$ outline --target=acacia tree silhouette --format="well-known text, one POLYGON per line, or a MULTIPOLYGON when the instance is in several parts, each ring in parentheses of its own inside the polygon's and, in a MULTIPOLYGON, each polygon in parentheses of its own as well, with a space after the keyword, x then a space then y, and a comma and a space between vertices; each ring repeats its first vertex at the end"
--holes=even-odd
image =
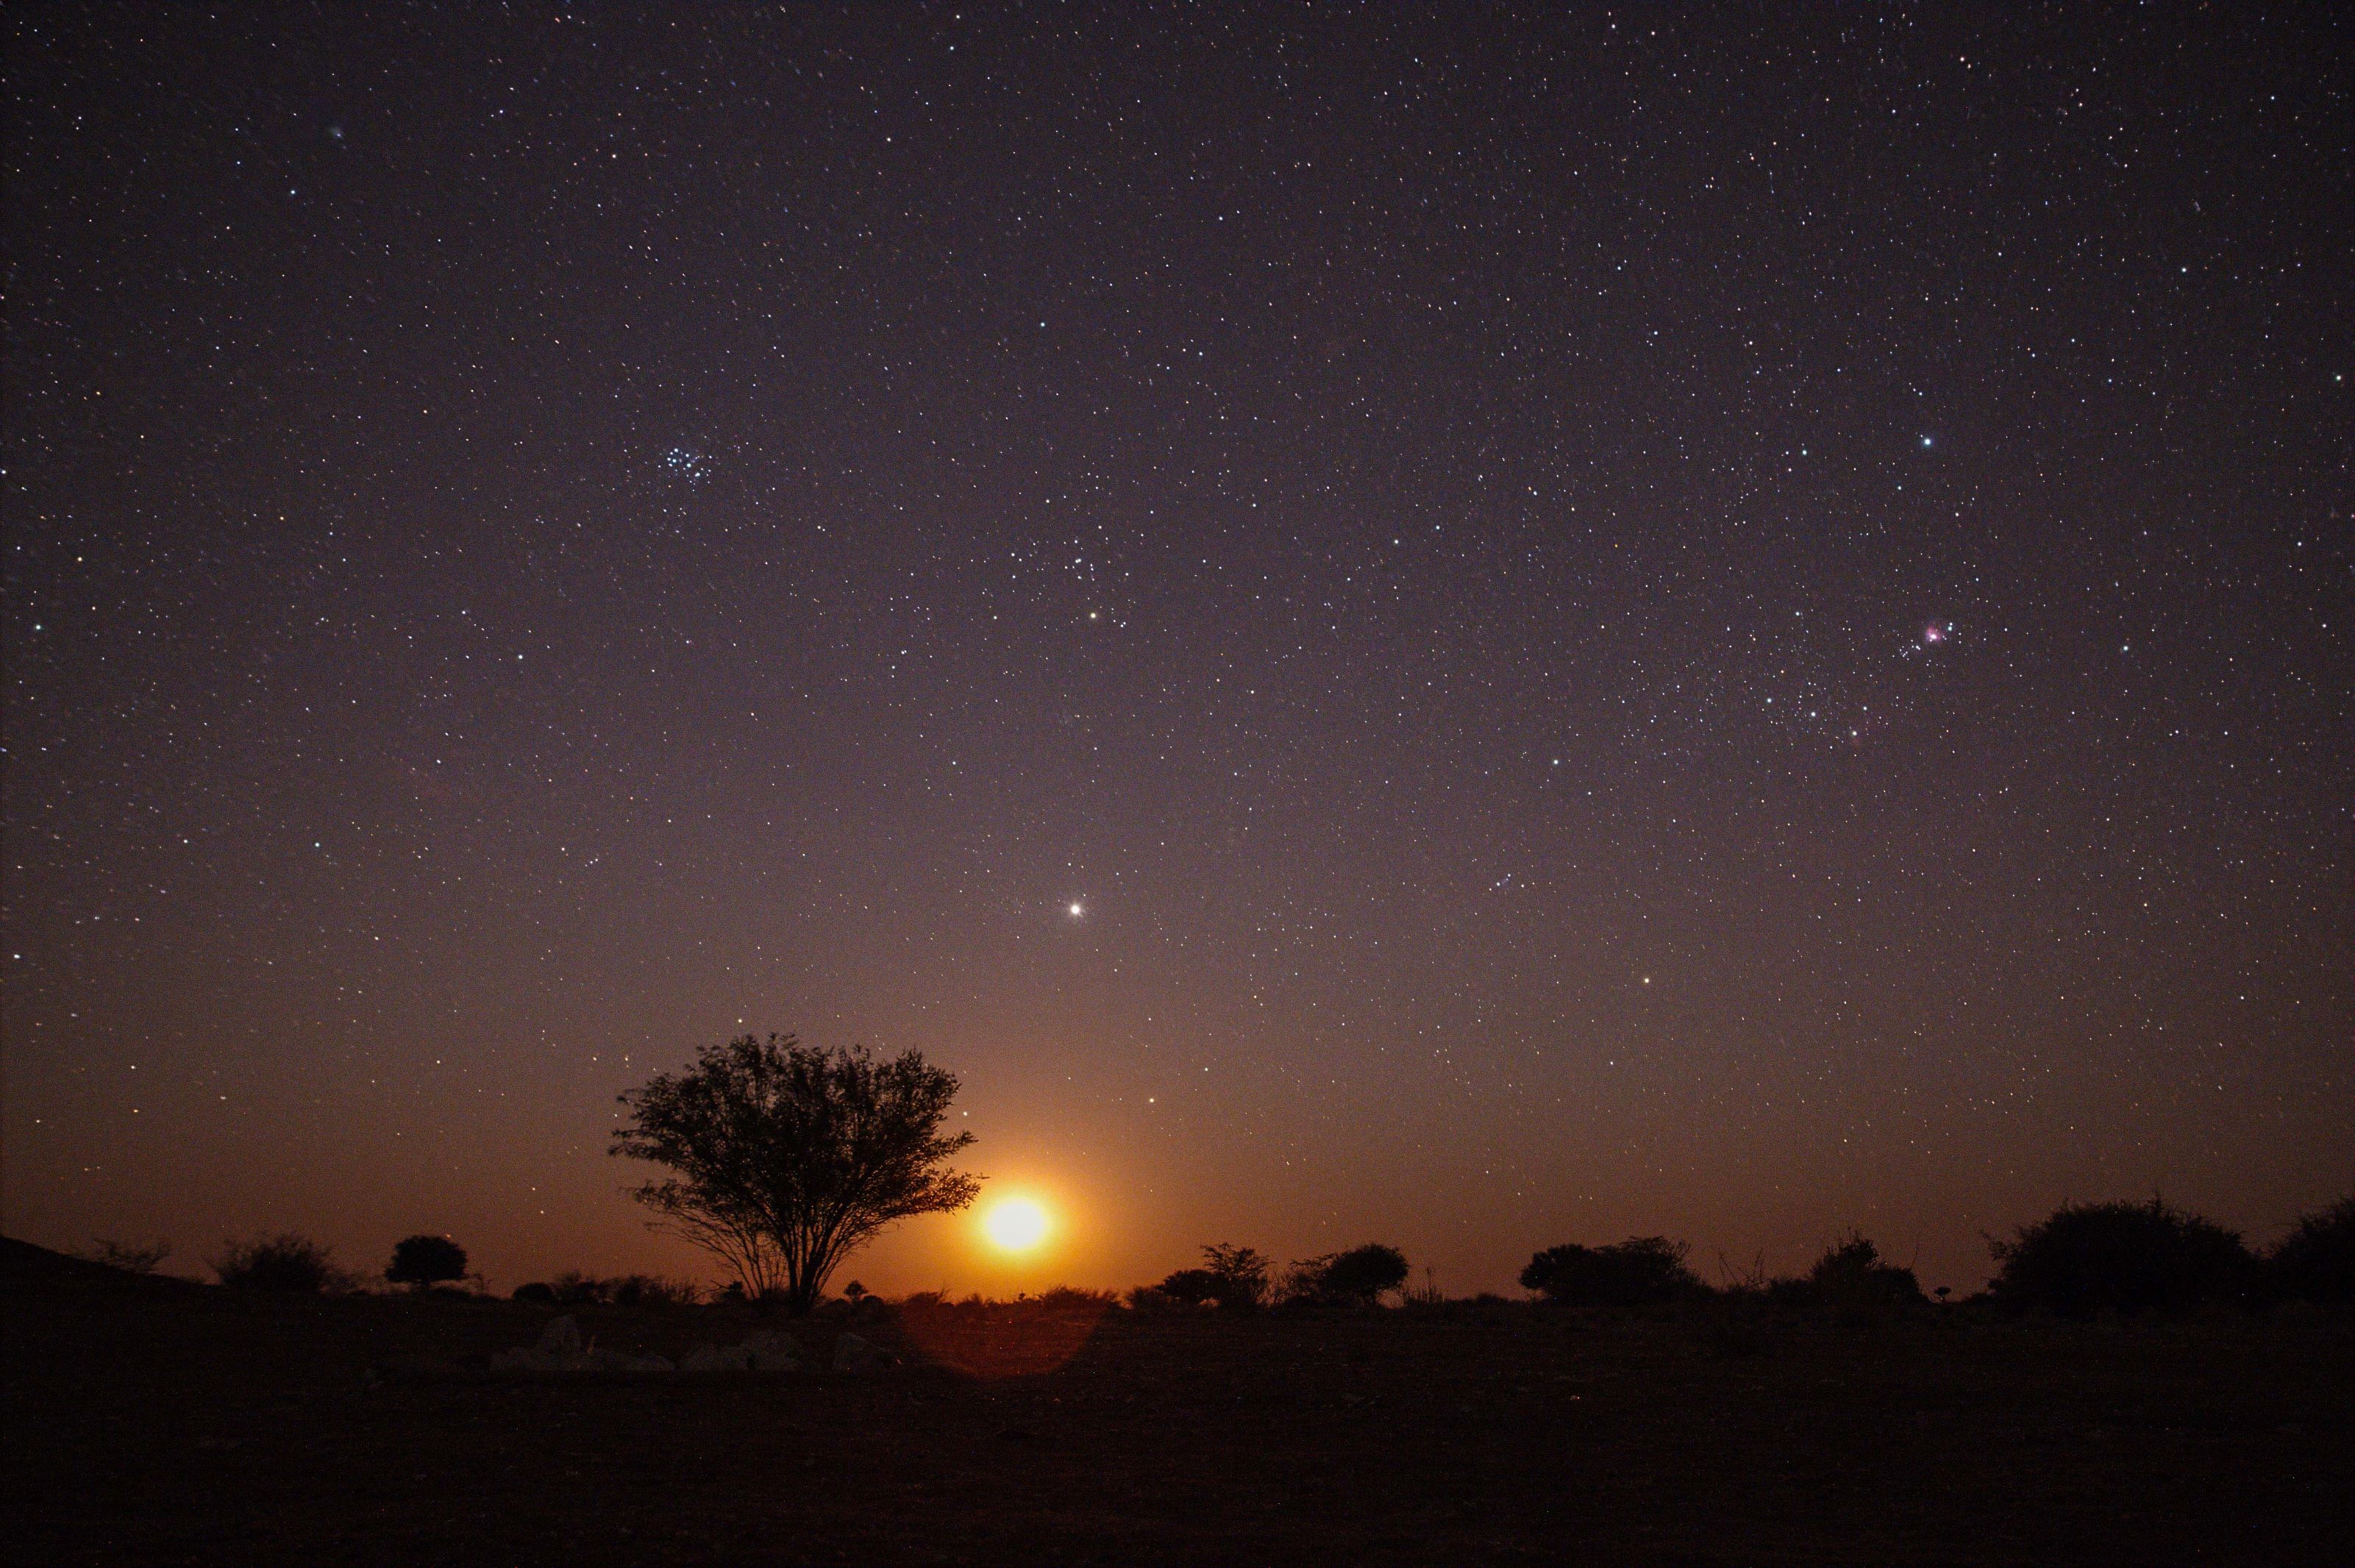
POLYGON ((764 1040, 749 1034, 701 1051, 691 1068, 661 1073, 620 1098, 633 1119, 618 1130, 610 1153, 667 1166, 676 1175, 640 1185, 633 1195, 661 1216, 654 1222, 719 1255, 755 1298, 774 1292, 795 1316, 811 1311, 834 1269, 847 1254, 899 1219, 964 1208, 979 1190, 977 1177, 946 1168, 948 1159, 974 1141, 970 1132, 943 1136, 940 1127, 960 1083, 913 1051, 879 1061, 867 1048, 821 1049, 802 1046, 793 1034, 772 1034, 764 1040))

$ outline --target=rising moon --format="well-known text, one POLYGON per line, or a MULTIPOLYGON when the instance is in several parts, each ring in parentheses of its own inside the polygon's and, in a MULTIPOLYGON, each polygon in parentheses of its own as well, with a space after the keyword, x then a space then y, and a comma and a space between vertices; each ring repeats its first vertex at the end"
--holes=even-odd
POLYGON ((1028 1199, 1010 1198, 997 1203, 987 1211, 983 1221, 985 1233, 995 1246, 1008 1252, 1023 1252, 1037 1246, 1045 1237, 1051 1222, 1041 1206, 1028 1199))

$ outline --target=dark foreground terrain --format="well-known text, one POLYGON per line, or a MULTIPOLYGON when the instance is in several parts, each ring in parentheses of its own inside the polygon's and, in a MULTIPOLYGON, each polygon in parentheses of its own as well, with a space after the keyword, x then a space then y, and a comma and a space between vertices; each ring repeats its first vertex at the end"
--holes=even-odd
MULTIPOLYGON (((1999 1321, 1959 1307, 1865 1320, 1696 1309, 1606 1319, 1526 1305, 1212 1317, 996 1311, 819 1319, 787 1326, 818 1369, 846 1325, 909 1360, 870 1373, 485 1375, 489 1353, 534 1340, 552 1311, 501 1302, 269 1299, 101 1271, 9 1243, 5 1296, 5 1560, 17 1563, 2342 1563, 2355 1559, 2355 1336, 2347 1320, 2306 1312, 2094 1325, 1999 1321)), ((580 1312, 601 1345, 671 1355, 762 1326, 740 1308, 580 1312)))

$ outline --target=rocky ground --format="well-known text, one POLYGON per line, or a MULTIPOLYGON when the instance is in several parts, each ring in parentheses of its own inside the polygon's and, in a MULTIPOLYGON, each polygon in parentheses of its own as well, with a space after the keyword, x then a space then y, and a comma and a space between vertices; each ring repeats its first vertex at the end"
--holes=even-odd
POLYGON ((1710 1309, 1598 1317, 1520 1304, 1384 1312, 1293 1311, 1247 1318, 1027 1308, 826 1317, 783 1325, 736 1308, 586 1309, 545 1349, 555 1310, 465 1299, 279 1301, 94 1270, 10 1243, 5 1264, 5 1561, 29 1563, 2345 1563, 2355 1524, 2355 1325, 2312 1312, 2083 1325, 2004 1322, 1959 1307, 1855 1320, 1710 1309))

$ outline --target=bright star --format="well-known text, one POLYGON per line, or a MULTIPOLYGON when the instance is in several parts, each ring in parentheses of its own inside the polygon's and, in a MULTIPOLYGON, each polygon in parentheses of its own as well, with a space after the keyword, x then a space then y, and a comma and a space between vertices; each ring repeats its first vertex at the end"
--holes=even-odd
POLYGON ((1068 906, 1068 913, 1074 918, 1079 918, 1084 915, 1084 905, 1079 901, 1072 901, 1068 906))

